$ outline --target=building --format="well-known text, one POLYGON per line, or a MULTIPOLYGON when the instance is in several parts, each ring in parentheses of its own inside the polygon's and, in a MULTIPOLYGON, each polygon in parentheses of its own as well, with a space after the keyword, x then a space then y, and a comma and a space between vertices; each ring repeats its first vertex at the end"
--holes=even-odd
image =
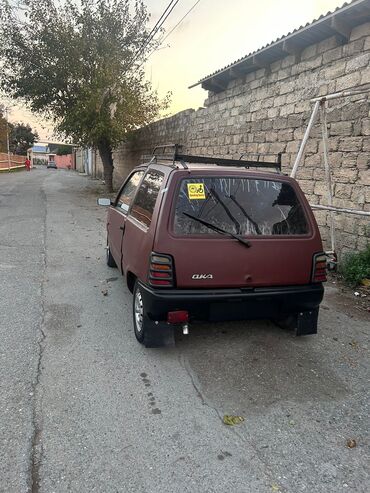
POLYGON ((49 154, 50 154, 48 145, 46 144, 42 144, 36 143, 34 146, 28 149, 27 154, 31 161, 31 166, 40 165, 47 165, 47 164, 49 160, 49 154))
POLYGON ((49 161, 54 161, 58 168, 75 169, 75 164, 73 151, 75 146, 71 144, 58 143, 50 142, 45 143, 36 143, 32 148, 28 149, 27 153, 31 161, 32 166, 37 165, 47 165, 49 161), (58 149, 63 148, 63 155, 58 155, 58 149))
POLYGON ((84 148, 80 147, 75 149, 74 153, 74 157, 76 165, 75 169, 79 172, 93 177, 94 178, 103 178, 103 172, 102 165, 97 155, 97 151, 91 148, 84 148))

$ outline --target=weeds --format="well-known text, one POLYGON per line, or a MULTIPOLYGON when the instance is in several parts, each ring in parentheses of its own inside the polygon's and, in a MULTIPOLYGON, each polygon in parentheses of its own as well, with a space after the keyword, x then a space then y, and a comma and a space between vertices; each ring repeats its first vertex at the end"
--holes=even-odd
POLYGON ((342 276, 344 280, 349 286, 353 287, 361 283, 363 279, 370 279, 370 243, 366 248, 366 249, 360 252, 352 253, 345 255, 340 267, 339 272, 342 276))

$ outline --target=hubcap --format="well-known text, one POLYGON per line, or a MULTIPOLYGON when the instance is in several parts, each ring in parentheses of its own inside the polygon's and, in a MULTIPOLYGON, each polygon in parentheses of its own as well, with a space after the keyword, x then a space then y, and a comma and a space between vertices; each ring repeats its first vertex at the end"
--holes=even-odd
POLYGON ((143 303, 141 294, 139 290, 136 291, 135 300, 135 317, 136 327, 138 332, 141 333, 143 329, 143 303))

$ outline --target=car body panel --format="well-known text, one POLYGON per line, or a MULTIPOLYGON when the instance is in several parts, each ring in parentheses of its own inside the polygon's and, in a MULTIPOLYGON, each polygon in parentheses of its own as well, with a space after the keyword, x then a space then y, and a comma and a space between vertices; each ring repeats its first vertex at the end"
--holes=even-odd
POLYGON ((190 175, 188 171, 177 171, 169 184, 154 244, 154 251, 171 255, 174 259, 177 284, 177 288, 219 288, 224 287, 302 285, 311 282, 312 258, 315 253, 322 251, 321 239, 315 219, 304 195, 296 181, 284 176, 267 173, 256 173, 237 170, 213 169, 198 169, 192 172, 192 177, 201 176, 222 176, 226 173, 230 176, 242 176, 247 173, 248 177, 280 181, 291 184, 303 208, 309 224, 309 234, 300 236, 258 236, 244 237, 250 242, 250 248, 247 248, 236 240, 216 233, 208 235, 184 236, 175 235, 172 229, 176 196, 181 179, 190 175))
MULTIPOLYGON (((129 175, 121 187, 116 199, 109 209, 108 216, 108 233, 111 250, 113 256, 122 273, 126 275, 129 272, 134 274, 138 278, 143 280, 147 278, 149 263, 149 258, 152 251, 155 233, 158 221, 158 214, 161 206, 163 195, 162 191, 166 186, 167 180, 172 170, 166 166, 152 166, 151 169, 155 169, 164 175, 163 181, 153 213, 150 226, 148 227, 131 215, 132 205, 135 199, 136 192, 127 214, 116 210, 115 205, 122 189, 131 177, 133 173, 129 175), (120 215, 119 219, 116 214, 120 215)), ((133 171, 142 170, 147 170, 147 167, 138 167, 133 171)), ((145 177, 145 173, 140 182, 140 184, 145 177)))
POLYGON ((111 206, 108 211, 107 226, 109 247, 112 255, 117 265, 122 272, 121 262, 122 254, 122 243, 123 231, 124 230, 120 229, 125 227, 126 215, 115 207, 111 206))

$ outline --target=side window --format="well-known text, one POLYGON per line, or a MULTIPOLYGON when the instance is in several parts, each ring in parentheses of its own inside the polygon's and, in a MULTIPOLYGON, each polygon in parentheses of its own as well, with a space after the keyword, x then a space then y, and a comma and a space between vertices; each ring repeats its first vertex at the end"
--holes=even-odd
POLYGON ((120 193, 120 194, 117 200, 116 207, 122 210, 127 213, 138 186, 143 175, 145 171, 138 171, 133 174, 124 186, 120 193))
POLYGON ((161 185, 163 181, 164 177, 162 174, 156 171, 149 171, 144 178, 137 194, 131 211, 131 215, 144 224, 149 227, 150 225, 154 209, 161 185))

